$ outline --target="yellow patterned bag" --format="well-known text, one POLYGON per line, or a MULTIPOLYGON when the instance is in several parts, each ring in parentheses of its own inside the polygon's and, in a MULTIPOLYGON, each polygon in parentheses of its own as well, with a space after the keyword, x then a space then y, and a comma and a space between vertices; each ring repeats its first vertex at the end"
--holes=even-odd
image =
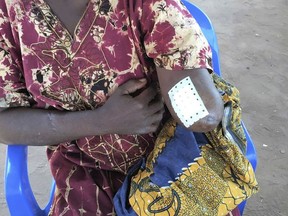
MULTIPOLYGON (((147 158, 145 166, 140 169, 131 179, 129 197, 129 202, 136 214, 142 216, 147 215, 172 216, 177 215, 190 216, 201 216, 205 215, 214 216, 226 215, 242 202, 258 191, 258 186, 252 166, 245 156, 247 143, 241 123, 241 109, 239 105, 239 93, 236 88, 219 77, 215 74, 212 74, 213 79, 216 87, 222 95, 225 107, 224 116, 221 123, 217 128, 210 132, 205 134, 206 138, 209 140, 207 144, 200 146, 200 156, 183 168, 179 176, 166 187, 161 187, 151 181, 154 166, 157 162, 157 159, 166 146, 168 141, 172 139, 175 134, 177 126, 176 122, 172 119, 165 124, 157 139, 154 149, 147 158)), ((171 159, 171 163, 177 163, 179 162, 171 159)))

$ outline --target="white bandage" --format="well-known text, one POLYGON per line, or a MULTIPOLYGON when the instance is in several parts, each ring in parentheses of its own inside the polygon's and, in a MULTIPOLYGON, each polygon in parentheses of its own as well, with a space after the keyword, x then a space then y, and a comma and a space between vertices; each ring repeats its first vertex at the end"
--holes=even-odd
POLYGON ((180 81, 174 86, 172 88, 168 93, 171 103, 172 107, 182 123, 184 124, 184 126, 188 128, 201 118, 203 118, 209 114, 195 87, 190 77, 186 77, 180 81))

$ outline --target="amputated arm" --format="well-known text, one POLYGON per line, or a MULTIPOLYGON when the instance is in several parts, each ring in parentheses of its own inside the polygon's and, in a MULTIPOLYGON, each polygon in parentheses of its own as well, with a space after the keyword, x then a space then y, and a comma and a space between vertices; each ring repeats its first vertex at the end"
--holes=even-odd
MULTIPOLYGON (((162 95, 167 106, 171 114, 176 121, 180 124, 184 125, 183 121, 183 117, 180 117, 175 111, 171 102, 171 98, 169 97, 168 93, 178 82, 187 77, 189 77, 193 83, 199 96, 203 102, 208 113, 206 116, 196 121, 193 125, 189 126, 189 129, 195 132, 205 132, 213 130, 220 122, 222 118, 223 114, 223 103, 221 97, 219 93, 215 87, 210 75, 207 69, 197 69, 178 71, 169 70, 161 68, 157 68, 157 72, 159 80, 162 95)), ((191 108, 193 108, 193 104, 191 104, 191 108)), ((187 109, 190 107, 184 107, 187 109)), ((185 95, 183 97, 185 100, 185 95)))

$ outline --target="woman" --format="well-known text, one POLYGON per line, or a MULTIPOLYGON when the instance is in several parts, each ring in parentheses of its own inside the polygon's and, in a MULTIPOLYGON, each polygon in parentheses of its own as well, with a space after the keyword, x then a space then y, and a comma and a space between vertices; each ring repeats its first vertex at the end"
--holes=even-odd
POLYGON ((194 132, 207 132, 215 128, 223 117, 223 102, 209 75, 211 55, 210 49, 197 24, 179 0, 127 0, 123 1, 109 0, 3 0, 0 4, 0 45, 1 49, 0 64, 0 143, 49 146, 47 152, 51 168, 57 187, 50 215, 114 215, 113 197, 123 182, 129 168, 151 152, 163 117, 164 107, 157 85, 159 79, 161 92, 169 111, 179 124, 184 125, 183 121, 174 108, 168 93, 183 78, 190 78, 207 110, 207 114, 187 128, 194 132))

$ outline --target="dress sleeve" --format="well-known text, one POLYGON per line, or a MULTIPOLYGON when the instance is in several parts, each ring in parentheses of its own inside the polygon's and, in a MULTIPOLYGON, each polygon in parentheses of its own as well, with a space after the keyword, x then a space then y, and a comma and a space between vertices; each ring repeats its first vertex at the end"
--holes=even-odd
POLYGON ((20 52, 15 43, 5 3, 5 1, 1 1, 0 6, 0 107, 3 108, 25 106, 30 106, 29 99, 29 95, 27 91, 24 79, 21 65, 21 61, 20 52))
POLYGON ((209 45, 198 24, 180 0, 143 0, 141 23, 144 38, 143 36, 145 50, 148 57, 153 58, 156 66, 171 70, 178 70, 198 68, 206 68, 212 70, 211 60, 212 56, 211 50, 209 45))

